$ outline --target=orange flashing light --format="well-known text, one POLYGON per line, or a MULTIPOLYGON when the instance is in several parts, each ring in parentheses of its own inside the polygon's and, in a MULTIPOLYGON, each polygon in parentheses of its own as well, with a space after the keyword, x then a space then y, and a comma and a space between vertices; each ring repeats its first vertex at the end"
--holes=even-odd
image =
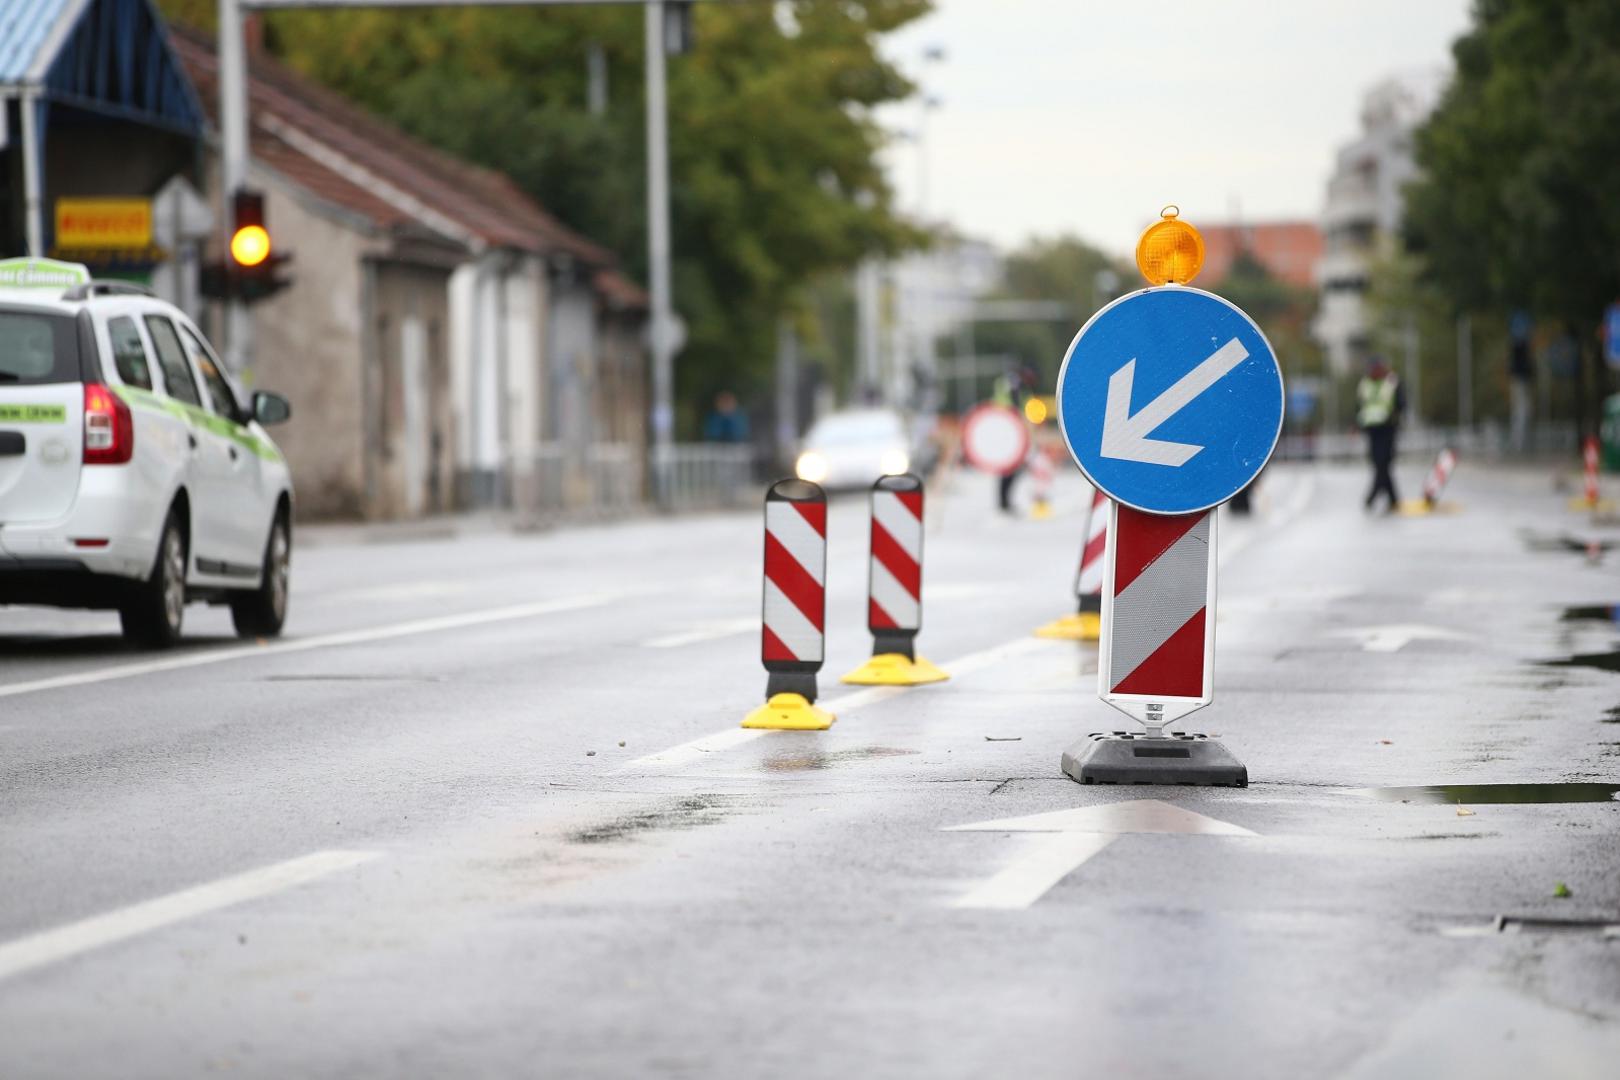
POLYGON ((1154 285, 1191 283, 1201 269, 1205 254, 1204 242, 1198 230, 1190 224, 1179 219, 1179 208, 1171 204, 1161 211, 1161 219, 1144 231, 1137 246, 1136 261, 1140 271, 1149 283, 1154 285))
POLYGON ((271 244, 269 234, 262 225, 250 224, 237 229, 231 238, 230 249, 232 257, 238 265, 246 267, 258 266, 269 257, 271 244))

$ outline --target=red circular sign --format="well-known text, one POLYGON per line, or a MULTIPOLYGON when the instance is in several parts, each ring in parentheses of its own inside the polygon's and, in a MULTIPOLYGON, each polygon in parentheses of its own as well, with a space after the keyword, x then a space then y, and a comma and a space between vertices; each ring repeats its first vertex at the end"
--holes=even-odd
POLYGON ((962 421, 962 450, 969 463, 981 471, 1001 476, 1011 475, 1021 466, 1029 452, 1030 440, 1028 428, 1022 416, 1011 407, 993 403, 984 403, 973 408, 962 421))

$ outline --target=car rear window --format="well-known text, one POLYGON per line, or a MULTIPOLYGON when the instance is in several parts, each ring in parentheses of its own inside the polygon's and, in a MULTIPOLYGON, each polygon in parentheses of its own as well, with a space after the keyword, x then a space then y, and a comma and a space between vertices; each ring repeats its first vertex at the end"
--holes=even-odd
POLYGON ((77 327, 71 316, 47 312, 0 308, 0 386, 45 384, 80 381, 77 327))

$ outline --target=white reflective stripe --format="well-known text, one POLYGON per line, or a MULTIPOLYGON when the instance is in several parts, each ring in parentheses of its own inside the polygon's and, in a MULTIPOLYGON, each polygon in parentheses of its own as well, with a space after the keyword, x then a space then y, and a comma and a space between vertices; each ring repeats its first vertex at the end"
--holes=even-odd
POLYGON ((922 531, 921 521, 910 512, 897 495, 891 492, 878 492, 873 495, 872 516, 906 553, 915 562, 921 562, 922 531))
POLYGON ((825 584, 825 541, 790 502, 773 501, 766 504, 766 529, 773 536, 819 585, 825 584))
POLYGON ((1082 595, 1100 594, 1104 578, 1104 557, 1100 555, 1089 563, 1083 566, 1079 581, 1078 590, 1082 595))
POLYGON ((874 559, 871 566, 871 600, 884 610, 900 629, 914 630, 920 627, 920 605, 881 563, 874 559))
POLYGON ((822 659, 822 635, 789 598, 773 583, 767 579, 765 583, 764 606, 764 623, 779 640, 801 661, 818 661, 822 659))
POLYGON ((1087 534, 1088 540, 1093 539, 1105 532, 1107 527, 1108 511, 1106 498, 1094 500, 1088 518, 1088 527, 1087 534))

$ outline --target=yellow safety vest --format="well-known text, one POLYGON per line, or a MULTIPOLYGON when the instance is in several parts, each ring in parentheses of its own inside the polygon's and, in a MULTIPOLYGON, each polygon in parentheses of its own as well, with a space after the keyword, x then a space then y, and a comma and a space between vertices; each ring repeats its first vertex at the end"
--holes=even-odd
POLYGON ((1358 399, 1359 405, 1358 420, 1361 427, 1371 427, 1389 424, 1393 420, 1397 399, 1398 379, 1392 374, 1382 379, 1363 378, 1358 387, 1358 399))

